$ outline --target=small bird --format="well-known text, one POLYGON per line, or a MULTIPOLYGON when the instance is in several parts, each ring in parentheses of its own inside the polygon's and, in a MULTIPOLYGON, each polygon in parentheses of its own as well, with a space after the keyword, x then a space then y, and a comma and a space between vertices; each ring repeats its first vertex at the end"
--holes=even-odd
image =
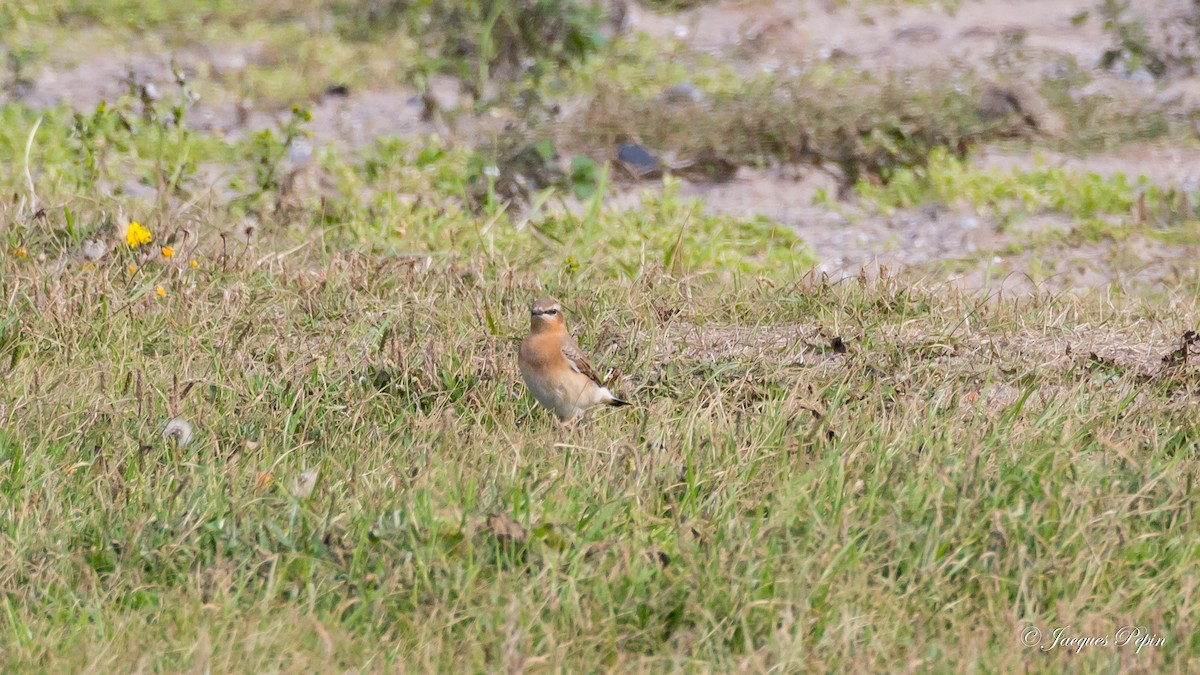
POLYGON ((523 377, 534 398, 542 405, 552 410, 564 422, 577 418, 589 408, 601 404, 617 407, 631 404, 614 396, 594 369, 567 330, 559 303, 551 298, 544 298, 531 303, 530 333, 521 344, 518 363, 523 377))

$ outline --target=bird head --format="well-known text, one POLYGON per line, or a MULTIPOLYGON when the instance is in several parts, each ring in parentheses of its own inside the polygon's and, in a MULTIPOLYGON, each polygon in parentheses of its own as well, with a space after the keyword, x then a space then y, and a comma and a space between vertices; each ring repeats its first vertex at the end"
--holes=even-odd
POLYGON ((566 324, 558 301, 552 298, 541 298, 532 303, 530 307, 531 323, 531 331, 536 332, 562 327, 566 324))

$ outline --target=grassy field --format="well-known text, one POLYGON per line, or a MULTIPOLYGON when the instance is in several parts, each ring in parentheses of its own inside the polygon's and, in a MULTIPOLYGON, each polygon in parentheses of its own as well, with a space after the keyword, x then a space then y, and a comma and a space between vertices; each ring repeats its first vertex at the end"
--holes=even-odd
MULTIPOLYGON (((622 134, 743 165, 779 161, 840 167, 849 197, 884 213, 934 202, 995 214, 1000 229, 1046 212, 1072 219, 1071 231, 1025 238, 1008 248, 1055 256, 1061 247, 1142 239, 1195 248, 1200 236, 1190 195, 1136 178, 1073 174, 1060 169, 982 170, 968 161, 976 143, 1025 143, 1009 124, 982 119, 968 99, 982 88, 934 78, 897 113, 895 82, 827 69, 748 80, 676 45, 602 37, 602 17, 580 10, 539 36, 504 30, 560 3, 472 2, 457 16, 442 3, 93 3, 59 0, 0 7, 10 70, 0 121, 0 669, 5 672, 752 671, 802 672, 1189 672, 1200 666, 1196 390, 1200 276, 1186 265, 1172 286, 999 296, 949 285, 944 264, 835 280, 813 270, 822 253, 770 218, 712 213, 668 175, 625 210, 611 200, 633 190, 604 155, 622 134), (562 428, 526 393, 515 364, 531 300, 546 293, 562 299, 572 331, 632 408, 598 411, 577 428, 562 428), (30 73, 89 64, 88 45, 128 56, 252 42, 276 54, 232 77, 187 66, 154 97, 138 86, 93 107, 33 105, 14 93, 30 73), (310 156, 296 149, 314 134, 313 92, 367 86, 383 73, 409 97, 450 76, 479 89, 433 122, 444 131, 317 144, 310 156), (250 90, 270 124, 217 131, 198 122, 201 107, 241 101, 250 90), (718 102, 701 118, 645 106, 686 74, 718 102), (549 101, 595 102, 608 102, 552 122, 549 101), (855 113, 857 140, 829 120, 855 113)), ((1146 118, 1046 93, 1067 127, 1044 147, 1106 149, 1150 137, 1189 140, 1191 112, 1146 118)))

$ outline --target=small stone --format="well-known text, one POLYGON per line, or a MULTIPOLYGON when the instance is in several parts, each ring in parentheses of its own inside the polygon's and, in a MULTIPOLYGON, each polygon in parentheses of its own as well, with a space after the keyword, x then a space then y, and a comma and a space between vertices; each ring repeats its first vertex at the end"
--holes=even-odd
POLYGON ((641 178, 648 177, 660 171, 662 167, 660 160, 653 155, 644 146, 626 143, 618 147, 617 159, 636 177, 641 178))
POLYGON ((663 93, 661 97, 664 102, 675 105, 689 103, 698 103, 704 100, 704 94, 696 87, 689 83, 680 83, 667 88, 663 93))

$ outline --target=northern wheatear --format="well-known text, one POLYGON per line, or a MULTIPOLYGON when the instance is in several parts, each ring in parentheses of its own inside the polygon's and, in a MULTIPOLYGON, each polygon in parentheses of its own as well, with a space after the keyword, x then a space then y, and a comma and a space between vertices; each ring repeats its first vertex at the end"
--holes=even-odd
POLYGON ((519 353, 519 366, 523 377, 534 398, 542 405, 553 410, 562 421, 574 419, 591 407, 602 404, 616 407, 630 405, 612 394, 567 330, 559 303, 551 298, 542 298, 531 304, 530 335, 522 342, 519 353))

